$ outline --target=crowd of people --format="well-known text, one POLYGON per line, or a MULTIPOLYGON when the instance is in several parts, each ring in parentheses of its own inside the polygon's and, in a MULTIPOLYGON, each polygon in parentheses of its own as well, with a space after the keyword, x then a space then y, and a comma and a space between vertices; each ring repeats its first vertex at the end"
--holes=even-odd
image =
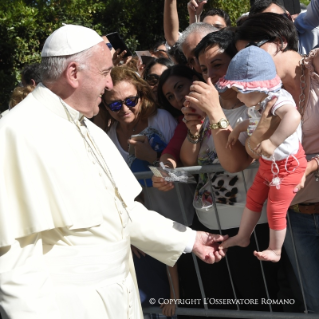
MULTIPOLYGON (((0 318, 20 319, 28 312, 30 318, 154 318, 149 314, 142 314, 141 307, 160 307, 164 319, 176 316, 176 300, 202 300, 196 303, 179 306, 203 308, 202 293, 208 298, 259 300, 255 303, 239 305, 241 310, 269 311, 269 305, 260 300, 294 299, 293 305, 272 305, 274 311, 319 313, 319 264, 319 145, 316 138, 319 116, 319 27, 319 0, 313 0, 301 14, 290 15, 281 0, 257 0, 251 5, 250 12, 238 18, 236 26, 231 26, 229 15, 220 8, 205 11, 206 1, 188 1, 189 27, 180 31, 176 0, 164 0, 164 39, 148 47, 148 63, 136 56, 126 56, 127 51, 115 50, 107 37, 80 26, 66 25, 52 33, 44 44, 41 63, 26 66, 21 73, 21 85, 13 90, 9 108, 0 117, 0 168, 3 174, 0 183, 0 318), (174 183, 155 175, 150 179, 136 180, 132 173, 150 171, 150 166, 171 168, 212 165, 219 163, 224 172, 199 173, 194 183, 174 183), (248 168, 258 160, 259 168, 248 168)), ((210 304, 207 308, 237 310, 237 304, 210 304)))

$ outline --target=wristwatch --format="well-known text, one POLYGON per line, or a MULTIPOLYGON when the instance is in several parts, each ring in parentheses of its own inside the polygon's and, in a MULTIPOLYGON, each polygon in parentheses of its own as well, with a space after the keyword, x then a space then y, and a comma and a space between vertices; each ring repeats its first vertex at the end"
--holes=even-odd
POLYGON ((227 119, 223 118, 221 119, 220 119, 218 123, 214 123, 209 126, 210 129, 221 129, 219 128, 223 129, 227 128, 229 125, 229 121, 227 119))

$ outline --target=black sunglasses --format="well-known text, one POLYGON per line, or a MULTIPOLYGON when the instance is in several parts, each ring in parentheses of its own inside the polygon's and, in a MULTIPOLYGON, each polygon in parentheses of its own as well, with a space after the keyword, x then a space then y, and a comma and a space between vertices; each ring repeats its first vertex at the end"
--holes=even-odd
POLYGON ((256 43, 257 42, 250 42, 244 47, 246 48, 250 46, 256 46, 260 48, 260 47, 271 40, 268 39, 266 40, 262 40, 256 43))
POLYGON ((108 104, 106 102, 105 104, 111 111, 116 112, 120 110, 124 104, 129 107, 129 108, 134 107, 138 104, 139 96, 137 95, 138 96, 133 96, 125 98, 123 101, 121 100, 114 101, 108 104))
POLYGON ((155 86, 159 81, 160 76, 156 74, 150 74, 146 76, 145 81, 151 86, 155 86))

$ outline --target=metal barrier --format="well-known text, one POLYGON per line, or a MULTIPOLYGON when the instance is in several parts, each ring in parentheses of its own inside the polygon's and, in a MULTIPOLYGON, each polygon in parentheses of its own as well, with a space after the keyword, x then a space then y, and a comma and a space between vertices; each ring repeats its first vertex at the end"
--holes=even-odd
MULTIPOLYGON (((299 266, 297 255, 293 239, 292 231, 289 218, 289 214, 287 214, 288 218, 288 227, 292 235, 292 239, 295 257, 296 260, 304 307, 304 313, 300 313, 274 312, 270 303, 269 306, 269 312, 261 311, 253 311, 241 310, 237 303, 237 310, 212 309, 208 309, 207 303, 204 303, 204 309, 196 308, 181 308, 176 305, 176 310, 175 314, 179 315, 215 317, 224 318, 279 318, 292 319, 308 317, 309 318, 319 318, 319 314, 312 314, 308 313, 304 291, 299 266)), ((210 173, 223 172, 225 171, 220 164, 215 164, 215 165, 184 167, 176 169, 186 171, 190 174, 210 173)), ((202 300, 206 300, 206 298, 197 260, 196 256, 192 254, 193 260, 200 289, 202 300)), ((183 200, 179 190, 179 183, 174 183, 177 191, 179 204, 183 215, 183 221, 187 221, 185 209, 183 200)), ((134 174, 137 179, 144 180, 145 186, 146 184, 145 180, 151 178, 154 174, 150 171, 146 171, 144 172, 139 172, 134 174)), ((226 253, 226 263, 231 284, 233 292, 234 299, 237 299, 236 293, 229 265, 229 262, 226 253)), ((159 308, 149 307, 143 309, 144 314, 161 314, 162 310, 159 308)), ((267 297, 269 299, 269 295, 262 262, 260 260, 260 266, 267 297)), ((213 197, 213 205, 220 232, 221 234, 221 227, 219 219, 219 215, 215 199, 213 197)), ((258 168, 258 163, 254 162, 248 169, 258 168)), ((258 251, 259 250, 257 237, 254 230, 254 236, 258 251)), ((247 193, 247 188, 244 173, 240 172, 243 176, 245 187, 247 193)), ((145 187, 145 196, 148 196, 147 187, 145 187)), ((212 194, 214 194, 213 190, 211 188, 212 194)))

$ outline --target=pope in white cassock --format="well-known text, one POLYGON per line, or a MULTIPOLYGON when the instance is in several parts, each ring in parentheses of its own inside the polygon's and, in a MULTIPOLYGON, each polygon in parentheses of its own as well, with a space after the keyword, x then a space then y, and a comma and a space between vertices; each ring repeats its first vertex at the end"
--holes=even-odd
POLYGON ((133 201, 142 189, 116 148, 105 133, 87 119, 97 114, 102 93, 113 88, 110 72, 113 66, 110 51, 96 31, 79 26, 66 25, 53 32, 45 42, 42 52, 42 81, 32 93, 0 120, 0 312, 3 319, 105 319, 142 318, 130 246, 132 244, 165 264, 173 266, 182 252, 193 252, 208 263, 219 261, 224 255, 223 251, 218 252, 218 243, 228 237, 194 231, 145 208, 142 204, 133 201))

